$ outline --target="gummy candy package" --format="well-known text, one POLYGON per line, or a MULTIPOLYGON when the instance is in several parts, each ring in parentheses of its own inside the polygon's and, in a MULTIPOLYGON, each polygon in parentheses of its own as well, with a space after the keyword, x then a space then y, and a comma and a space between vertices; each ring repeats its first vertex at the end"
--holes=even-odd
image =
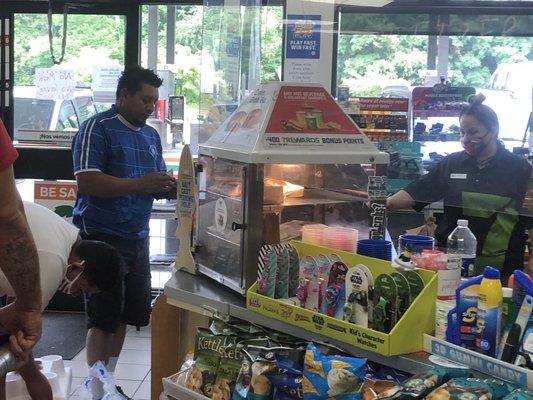
POLYGON ((333 400, 360 400, 362 397, 362 387, 367 370, 367 364, 366 359, 347 357, 336 355, 326 356, 322 354, 315 344, 310 343, 305 354, 304 363, 304 375, 302 383, 304 400, 320 400, 324 399, 333 400))
POLYGON ((500 399, 509 394, 512 390, 511 386, 501 381, 489 379, 459 378, 454 378, 436 389, 426 396, 425 399, 432 400, 437 400, 446 399, 451 400, 474 399, 500 399))

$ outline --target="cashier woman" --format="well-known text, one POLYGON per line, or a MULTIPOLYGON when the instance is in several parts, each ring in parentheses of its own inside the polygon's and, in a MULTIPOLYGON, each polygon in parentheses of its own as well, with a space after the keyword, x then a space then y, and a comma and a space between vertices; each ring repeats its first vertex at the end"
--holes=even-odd
MULTIPOLYGON (((418 212, 431 203, 443 200, 444 206, 444 215, 438 226, 435 236, 438 246, 444 247, 448 236, 456 226, 458 219, 467 219, 471 230, 477 239, 477 254, 475 268, 476 274, 480 274, 485 266, 490 265, 500 269, 503 282, 516 269, 523 269, 525 244, 527 239, 526 230, 533 228, 533 220, 528 216, 523 215, 522 210, 531 171, 531 167, 526 160, 507 151, 498 139, 499 125, 496 113, 489 107, 482 104, 485 98, 481 93, 469 98, 469 103, 460 113, 460 139, 464 150, 447 156, 425 175, 402 190, 387 199, 387 209, 413 208, 418 212)), ((526 272, 533 277, 533 261, 530 266, 525 268, 526 272)))

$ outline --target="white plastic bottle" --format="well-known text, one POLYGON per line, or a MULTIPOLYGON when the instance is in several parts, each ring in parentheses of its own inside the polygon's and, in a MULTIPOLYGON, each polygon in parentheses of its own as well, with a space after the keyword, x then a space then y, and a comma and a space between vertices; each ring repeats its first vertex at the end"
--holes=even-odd
POLYGON ((448 237, 447 242, 447 253, 460 255, 462 260, 461 271, 461 275, 464 277, 470 277, 474 275, 474 267, 476 255, 477 242, 476 238, 468 227, 468 220, 459 219, 457 222, 457 226, 448 237))

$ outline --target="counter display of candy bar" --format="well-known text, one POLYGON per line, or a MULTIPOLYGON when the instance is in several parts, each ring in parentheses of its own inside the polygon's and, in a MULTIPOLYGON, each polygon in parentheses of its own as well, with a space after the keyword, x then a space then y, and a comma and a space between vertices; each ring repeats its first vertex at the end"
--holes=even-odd
MULTIPOLYGON (((221 126, 207 142, 200 146, 198 162, 198 209, 196 219, 195 259, 198 271, 242 294, 256 281, 258 254, 263 244, 273 245, 301 238, 303 226, 316 224, 357 229, 360 238, 383 238, 385 233, 384 198, 386 194, 384 178, 389 158, 387 154, 379 151, 342 110, 327 91, 319 85, 313 86, 277 82, 259 86, 221 126)), ((354 248, 345 249, 355 253, 355 241, 338 241, 354 248)))

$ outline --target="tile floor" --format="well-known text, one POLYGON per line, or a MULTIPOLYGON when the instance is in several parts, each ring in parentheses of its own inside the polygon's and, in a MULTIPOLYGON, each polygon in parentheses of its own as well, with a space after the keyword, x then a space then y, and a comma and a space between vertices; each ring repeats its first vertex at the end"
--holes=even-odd
MULTIPOLYGON (((138 333, 134 327, 128 327, 127 333, 123 349, 119 358, 115 375, 118 385, 121 386, 125 394, 136 400, 150 400, 150 384, 151 380, 150 376, 151 354, 151 336, 150 327, 142 328, 138 333)), ((73 371, 73 379, 70 399, 75 400, 81 398, 76 394, 78 387, 86 376, 87 372, 85 348, 71 361, 65 361, 65 365, 71 367, 73 371)))

